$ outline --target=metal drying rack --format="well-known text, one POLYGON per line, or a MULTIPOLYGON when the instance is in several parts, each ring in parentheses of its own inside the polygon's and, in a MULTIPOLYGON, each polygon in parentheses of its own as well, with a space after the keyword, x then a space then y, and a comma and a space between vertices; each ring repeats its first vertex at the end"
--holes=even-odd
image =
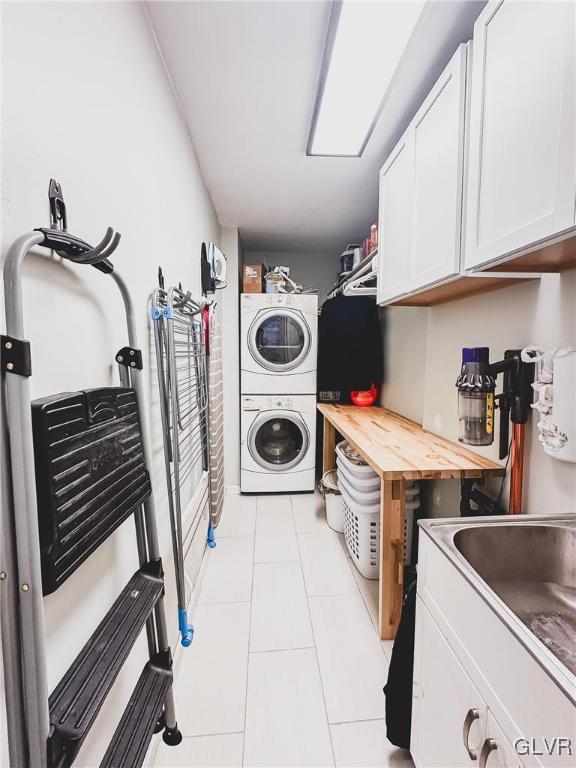
MULTIPOLYGON (((186 604, 186 579, 184 567, 183 492, 185 485, 193 483, 199 472, 210 472, 210 453, 208 445, 209 410, 207 348, 205 310, 209 303, 205 299, 195 300, 180 287, 164 288, 160 270, 159 274, 161 286, 153 292, 151 315, 153 321, 167 485, 178 604, 178 622, 182 646, 187 647, 192 643, 194 628, 188 622, 186 604)), ((215 546, 213 531, 209 525, 208 546, 215 546)))

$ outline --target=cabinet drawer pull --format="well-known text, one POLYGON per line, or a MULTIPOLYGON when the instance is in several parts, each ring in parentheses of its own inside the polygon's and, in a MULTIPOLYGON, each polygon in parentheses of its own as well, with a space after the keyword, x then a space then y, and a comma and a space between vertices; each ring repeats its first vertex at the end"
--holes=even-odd
POLYGON ((489 755, 494 751, 497 750, 497 744, 495 740, 489 738, 484 741, 481 751, 480 757, 479 768, 486 768, 487 763, 489 755))
POLYGON ((469 744, 469 738, 470 732, 473 722, 480 719, 480 715, 479 710, 473 708, 468 710, 464 721, 463 730, 463 738, 464 746, 471 760, 477 760, 477 754, 476 750, 472 749, 469 744))

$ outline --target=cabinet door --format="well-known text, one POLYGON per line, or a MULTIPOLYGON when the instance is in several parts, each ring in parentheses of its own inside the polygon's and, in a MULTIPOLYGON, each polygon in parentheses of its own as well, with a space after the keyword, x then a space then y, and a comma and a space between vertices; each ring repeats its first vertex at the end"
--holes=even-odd
POLYGON ((405 293, 408 272, 411 242, 412 212, 412 163, 408 135, 404 134, 380 171, 379 196, 379 230, 377 296, 378 303, 384 303, 405 293))
POLYGON ((413 233, 408 282, 409 290, 414 290, 457 274, 460 270, 461 244, 461 225, 465 118, 467 45, 461 45, 419 110, 411 124, 410 133, 413 155, 413 233))
POLYGON ((411 751, 416 765, 425 768, 460 768, 477 765, 480 748, 485 738, 487 707, 423 603, 418 596, 417 605, 413 702, 411 734, 411 751), (469 754, 464 742, 465 736, 469 748, 473 750, 474 758, 469 754))
POLYGON ((519 756, 513 746, 506 737, 491 712, 488 712, 487 719, 486 738, 480 751, 480 764, 479 768, 522 768, 523 764, 519 756))
POLYGON ((478 267, 574 226, 576 183, 575 160, 575 4, 571 2, 491 0, 475 23, 470 123, 470 148, 465 263, 467 268, 478 267))

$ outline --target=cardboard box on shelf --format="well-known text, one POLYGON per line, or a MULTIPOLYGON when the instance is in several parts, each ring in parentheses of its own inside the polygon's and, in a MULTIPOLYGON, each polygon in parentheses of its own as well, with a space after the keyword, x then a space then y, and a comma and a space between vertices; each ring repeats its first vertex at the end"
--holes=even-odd
POLYGON ((243 267, 243 293, 263 293, 263 279, 264 269, 262 264, 250 265, 245 264, 243 267))

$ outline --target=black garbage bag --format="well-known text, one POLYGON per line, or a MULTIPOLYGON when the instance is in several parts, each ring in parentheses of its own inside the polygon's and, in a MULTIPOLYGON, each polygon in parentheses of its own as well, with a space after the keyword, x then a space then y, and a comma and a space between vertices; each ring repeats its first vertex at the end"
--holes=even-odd
POLYGON ((400 620, 393 647, 389 668, 387 682, 383 690, 386 698, 386 715, 387 737, 390 742, 396 746, 406 749, 410 747, 414 653, 416 598, 416 578, 414 575, 405 592, 400 620))

